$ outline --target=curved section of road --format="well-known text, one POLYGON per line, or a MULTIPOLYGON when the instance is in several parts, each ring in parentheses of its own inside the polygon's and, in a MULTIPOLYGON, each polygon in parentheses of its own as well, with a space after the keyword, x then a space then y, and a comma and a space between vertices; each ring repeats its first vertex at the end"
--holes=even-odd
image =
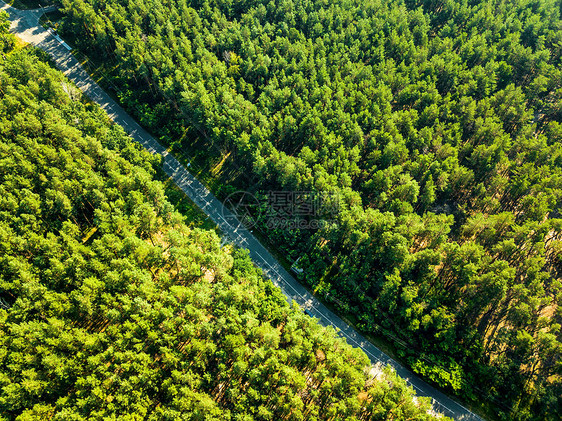
POLYGON ((0 8, 9 14, 11 25, 10 30, 23 40, 44 50, 52 57, 58 67, 89 97, 105 110, 113 121, 123 127, 135 140, 152 153, 161 155, 164 170, 183 192, 213 220, 230 242, 242 248, 248 249, 252 259, 285 295, 289 301, 293 300, 306 309, 325 326, 333 326, 351 345, 361 348, 368 356, 372 362, 390 366, 415 389, 418 395, 432 397, 435 411, 458 420, 467 421, 482 421, 484 420, 428 384, 377 348, 315 298, 279 264, 276 260, 221 202, 220 202, 161 145, 132 118, 108 95, 104 92, 82 67, 72 54, 69 47, 51 30, 44 29, 39 23, 40 15, 52 9, 24 10, 15 9, 0 0, 0 8))

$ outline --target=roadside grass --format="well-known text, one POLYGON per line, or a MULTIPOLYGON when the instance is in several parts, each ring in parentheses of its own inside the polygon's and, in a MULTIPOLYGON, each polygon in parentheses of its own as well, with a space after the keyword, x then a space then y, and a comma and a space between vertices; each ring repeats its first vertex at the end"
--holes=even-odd
POLYGON ((192 228, 199 228, 207 230, 216 230, 216 226, 214 222, 186 196, 180 188, 178 187, 169 178, 164 181, 165 187, 165 192, 168 199, 181 214, 186 217, 186 224, 192 228))
POLYGON ((64 14, 58 10, 57 10, 43 14, 40 18, 40 23, 43 27, 48 28, 52 28, 56 30, 59 28, 61 20, 64 16, 64 14))
POLYGON ((25 48, 28 44, 19 37, 17 36, 15 36, 15 47, 13 51, 16 51, 20 49, 25 48))

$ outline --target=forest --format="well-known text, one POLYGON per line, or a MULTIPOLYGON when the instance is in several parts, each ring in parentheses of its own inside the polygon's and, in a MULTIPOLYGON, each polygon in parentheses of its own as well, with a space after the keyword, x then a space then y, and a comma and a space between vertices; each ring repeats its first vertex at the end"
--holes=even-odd
POLYGON ((96 419, 143 420, 419 420, 435 420, 428 398, 415 398, 411 389, 388 368, 370 366, 366 355, 345 343, 332 329, 325 329, 296 306, 290 307, 281 292, 254 267, 245 251, 222 245, 215 231, 195 227, 169 202, 158 159, 133 143, 121 127, 114 125, 102 110, 82 96, 81 92, 50 64, 38 49, 16 47, 3 14, 0 18, 0 181, 0 420, 77 420, 96 419))
POLYGON ((562 412, 561 301, 562 293, 562 2, 555 0, 249 0, 235 2, 223 0, 63 0, 61 31, 104 69, 106 82, 133 115, 175 151, 188 154, 203 150, 211 164, 220 161, 226 171, 217 174, 210 163, 207 173, 217 195, 244 189, 261 198, 273 191, 326 192, 338 198, 337 213, 330 207, 319 214, 327 222, 314 230, 270 226, 262 211, 254 216, 260 230, 291 263, 299 258, 300 279, 367 334, 391 339, 400 358, 427 380, 477 406, 493 418, 516 420, 555 420, 562 412))

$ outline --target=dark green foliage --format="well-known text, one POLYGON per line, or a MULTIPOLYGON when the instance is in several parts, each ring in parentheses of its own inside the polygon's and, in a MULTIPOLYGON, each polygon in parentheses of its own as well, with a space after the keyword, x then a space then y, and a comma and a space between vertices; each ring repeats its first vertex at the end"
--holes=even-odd
POLYGON ((267 234, 294 261, 299 256, 305 282, 328 297, 342 312, 355 315, 363 331, 389 333, 407 344, 402 352, 414 369, 439 384, 477 402, 487 398, 506 419, 556 419, 561 411, 561 298, 562 108, 562 25, 559 1, 543 0, 429 1, 323 0, 243 1, 64 1, 66 33, 73 33, 84 50, 113 62, 111 78, 120 88, 121 101, 145 124, 178 148, 189 147, 194 136, 211 151, 220 150, 248 176, 237 181, 251 189, 315 190, 333 192, 341 197, 341 208, 333 223, 313 231, 268 230, 267 234))
POLYGON ((112 124, 98 107, 84 103, 77 88, 28 49, 11 52, 0 65, 0 420, 62 420, 110 419, 129 420, 250 420, 369 419, 431 420, 429 399, 415 400, 411 390, 388 369, 375 378, 369 372, 367 356, 340 340, 333 330, 324 328, 285 301, 283 295, 255 268, 245 252, 222 247, 215 232, 189 228, 165 197, 163 184, 153 178, 157 160, 130 142, 122 129, 112 124))

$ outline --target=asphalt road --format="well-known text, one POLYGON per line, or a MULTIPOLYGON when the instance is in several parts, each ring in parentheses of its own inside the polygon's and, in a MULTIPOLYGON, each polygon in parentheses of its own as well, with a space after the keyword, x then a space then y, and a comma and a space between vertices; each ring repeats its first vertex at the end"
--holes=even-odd
POLYGON ((458 420, 484 421, 455 401, 429 385, 407 369, 377 348, 314 297, 280 265, 277 261, 222 203, 220 202, 161 145, 119 106, 110 96, 105 93, 81 66, 61 39, 51 31, 44 29, 39 23, 40 16, 50 8, 35 10, 21 10, 13 8, 0 0, 0 8, 9 13, 11 23, 10 30, 23 40, 44 50, 53 58, 57 66, 90 98, 106 111, 113 120, 131 134, 132 138, 152 153, 161 155, 164 170, 192 201, 204 211, 217 225, 230 242, 248 250, 254 262, 274 284, 281 289, 289 301, 293 300, 306 309, 325 326, 333 326, 351 345, 359 347, 366 353, 372 362, 390 366, 415 389, 418 395, 432 397, 435 411, 458 420))

